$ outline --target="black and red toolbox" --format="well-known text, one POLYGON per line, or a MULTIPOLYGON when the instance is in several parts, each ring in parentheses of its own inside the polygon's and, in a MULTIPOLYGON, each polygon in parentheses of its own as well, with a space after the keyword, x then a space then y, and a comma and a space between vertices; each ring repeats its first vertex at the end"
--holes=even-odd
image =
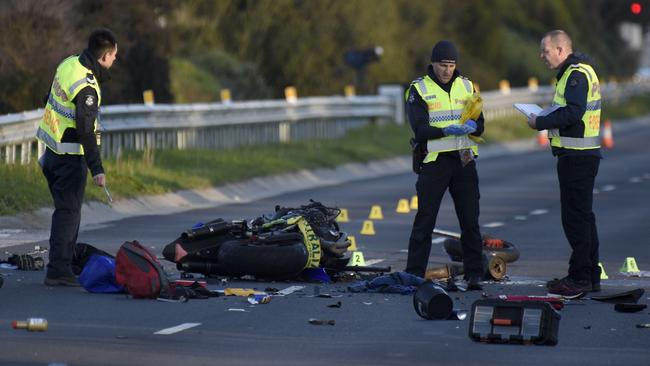
POLYGON ((560 314, 547 302, 531 301, 508 301, 497 299, 479 299, 472 304, 469 327, 469 337, 475 341, 497 343, 529 344, 546 345, 556 345, 558 341, 559 322, 561 318, 560 314))

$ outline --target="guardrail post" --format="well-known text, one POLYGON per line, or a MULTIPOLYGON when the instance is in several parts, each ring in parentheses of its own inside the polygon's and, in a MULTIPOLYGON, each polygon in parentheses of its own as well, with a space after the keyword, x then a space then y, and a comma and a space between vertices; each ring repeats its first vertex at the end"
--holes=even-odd
POLYGON ((285 143, 290 142, 291 138, 291 127, 290 122, 281 122, 278 127, 279 129, 278 133, 279 133, 278 139, 279 138, 280 143, 285 143))
POLYGON ((230 90, 226 88, 225 89, 221 89, 220 94, 221 102, 224 104, 228 104, 232 103, 231 94, 230 90))
POLYGON ((380 85, 378 88, 378 94, 391 97, 393 100, 394 115, 394 119, 395 123, 400 124, 404 124, 405 120, 404 99, 404 88, 400 85, 380 85))
POLYGON ((16 148, 16 144, 6 145, 5 159, 7 164, 12 164, 15 162, 16 148))
POLYGON ((539 83, 537 78, 535 77, 530 77, 528 80, 528 88, 531 92, 535 92, 538 91, 539 87, 539 83))
POLYGON ((500 92, 504 95, 509 95, 511 91, 510 84, 508 80, 507 80, 504 79, 499 82, 499 88, 500 92))
POLYGON ((23 142, 21 145, 21 164, 27 164, 31 159, 31 142, 23 142))
POLYGON ((143 91, 143 100, 145 105, 152 106, 154 105, 154 94, 152 90, 147 90, 143 91))
POLYGON ((285 88, 285 98, 287 102, 292 103, 296 103, 297 101, 297 92, 296 88, 292 86, 289 86, 285 88))
POLYGON ((349 98, 352 97, 356 96, 356 91, 354 85, 346 85, 344 88, 344 95, 349 98))

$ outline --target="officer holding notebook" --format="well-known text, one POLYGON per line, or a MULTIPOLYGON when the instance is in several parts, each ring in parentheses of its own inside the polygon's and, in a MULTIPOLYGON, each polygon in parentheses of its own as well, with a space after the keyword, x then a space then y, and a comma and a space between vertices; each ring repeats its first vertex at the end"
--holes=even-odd
POLYGON ((547 130, 553 155, 557 157, 557 173, 559 178, 562 223, 565 235, 572 249, 567 277, 550 281, 546 284, 550 294, 571 298, 581 297, 585 292, 600 291, 599 243, 594 213, 592 209, 593 189, 601 158, 599 131, 600 127, 601 100, 598 78, 593 68, 584 56, 573 53, 571 37, 561 29, 546 33, 541 42, 541 58, 550 69, 558 70, 553 103, 555 110, 543 116, 531 114, 528 122, 530 127, 537 130, 547 130))
POLYGON ((453 199, 460 226, 465 276, 469 290, 480 290, 483 273, 482 252, 482 240, 478 222, 479 214, 479 192, 475 158, 478 154, 478 145, 467 135, 480 136, 484 128, 484 121, 482 113, 475 121, 469 120, 461 124, 461 114, 467 101, 473 96, 474 87, 471 81, 461 75, 456 68, 458 53, 454 44, 448 41, 440 41, 434 46, 426 75, 413 81, 406 95, 406 110, 410 124, 415 136, 414 141, 427 145, 427 153, 422 163, 416 186, 418 201, 418 209, 413 225, 410 237, 406 272, 419 276, 424 277, 430 253, 432 233, 443 196, 448 188, 453 199))

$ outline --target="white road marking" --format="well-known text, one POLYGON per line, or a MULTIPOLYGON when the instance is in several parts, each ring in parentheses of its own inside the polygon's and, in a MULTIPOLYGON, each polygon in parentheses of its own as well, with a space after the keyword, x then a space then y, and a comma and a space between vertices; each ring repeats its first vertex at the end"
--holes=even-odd
POLYGON ((629 179, 629 182, 632 183, 639 183, 643 180, 639 177, 633 177, 629 179))
POLYGON ((483 227, 489 228, 493 228, 500 227, 504 225, 504 223, 500 222, 489 222, 491 223, 484 224, 483 227))
POLYGON ((365 260, 366 266, 371 266, 380 263, 384 261, 384 259, 375 259, 371 260, 365 260))
POLYGON ((440 238, 431 239, 433 240, 431 242, 434 244, 436 244, 444 242, 447 239, 443 237, 440 238))
POLYGON ((408 249, 402 249, 398 252, 403 253, 408 253, 408 249))
POLYGON ((527 220, 527 216, 523 215, 518 215, 514 217, 514 219, 519 221, 523 221, 527 220))
POLYGON ((603 186, 601 190, 604 192, 612 191, 616 189, 616 186, 614 185, 607 185, 603 186))
POLYGON ((201 325, 201 323, 184 323, 177 326, 172 327, 163 329, 156 332, 153 334, 162 335, 169 335, 177 333, 197 326, 201 325))
POLYGON ((528 214, 533 215, 540 215, 547 214, 549 211, 546 209, 535 209, 528 214))

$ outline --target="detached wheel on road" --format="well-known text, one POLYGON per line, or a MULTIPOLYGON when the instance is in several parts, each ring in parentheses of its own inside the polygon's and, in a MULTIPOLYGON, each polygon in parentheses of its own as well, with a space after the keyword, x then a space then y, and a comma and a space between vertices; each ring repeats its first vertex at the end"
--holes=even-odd
POLYGON ((506 262, 499 256, 494 255, 492 256, 488 256, 489 260, 488 261, 488 267, 487 269, 490 277, 495 280, 501 280, 506 276, 507 268, 506 262))

